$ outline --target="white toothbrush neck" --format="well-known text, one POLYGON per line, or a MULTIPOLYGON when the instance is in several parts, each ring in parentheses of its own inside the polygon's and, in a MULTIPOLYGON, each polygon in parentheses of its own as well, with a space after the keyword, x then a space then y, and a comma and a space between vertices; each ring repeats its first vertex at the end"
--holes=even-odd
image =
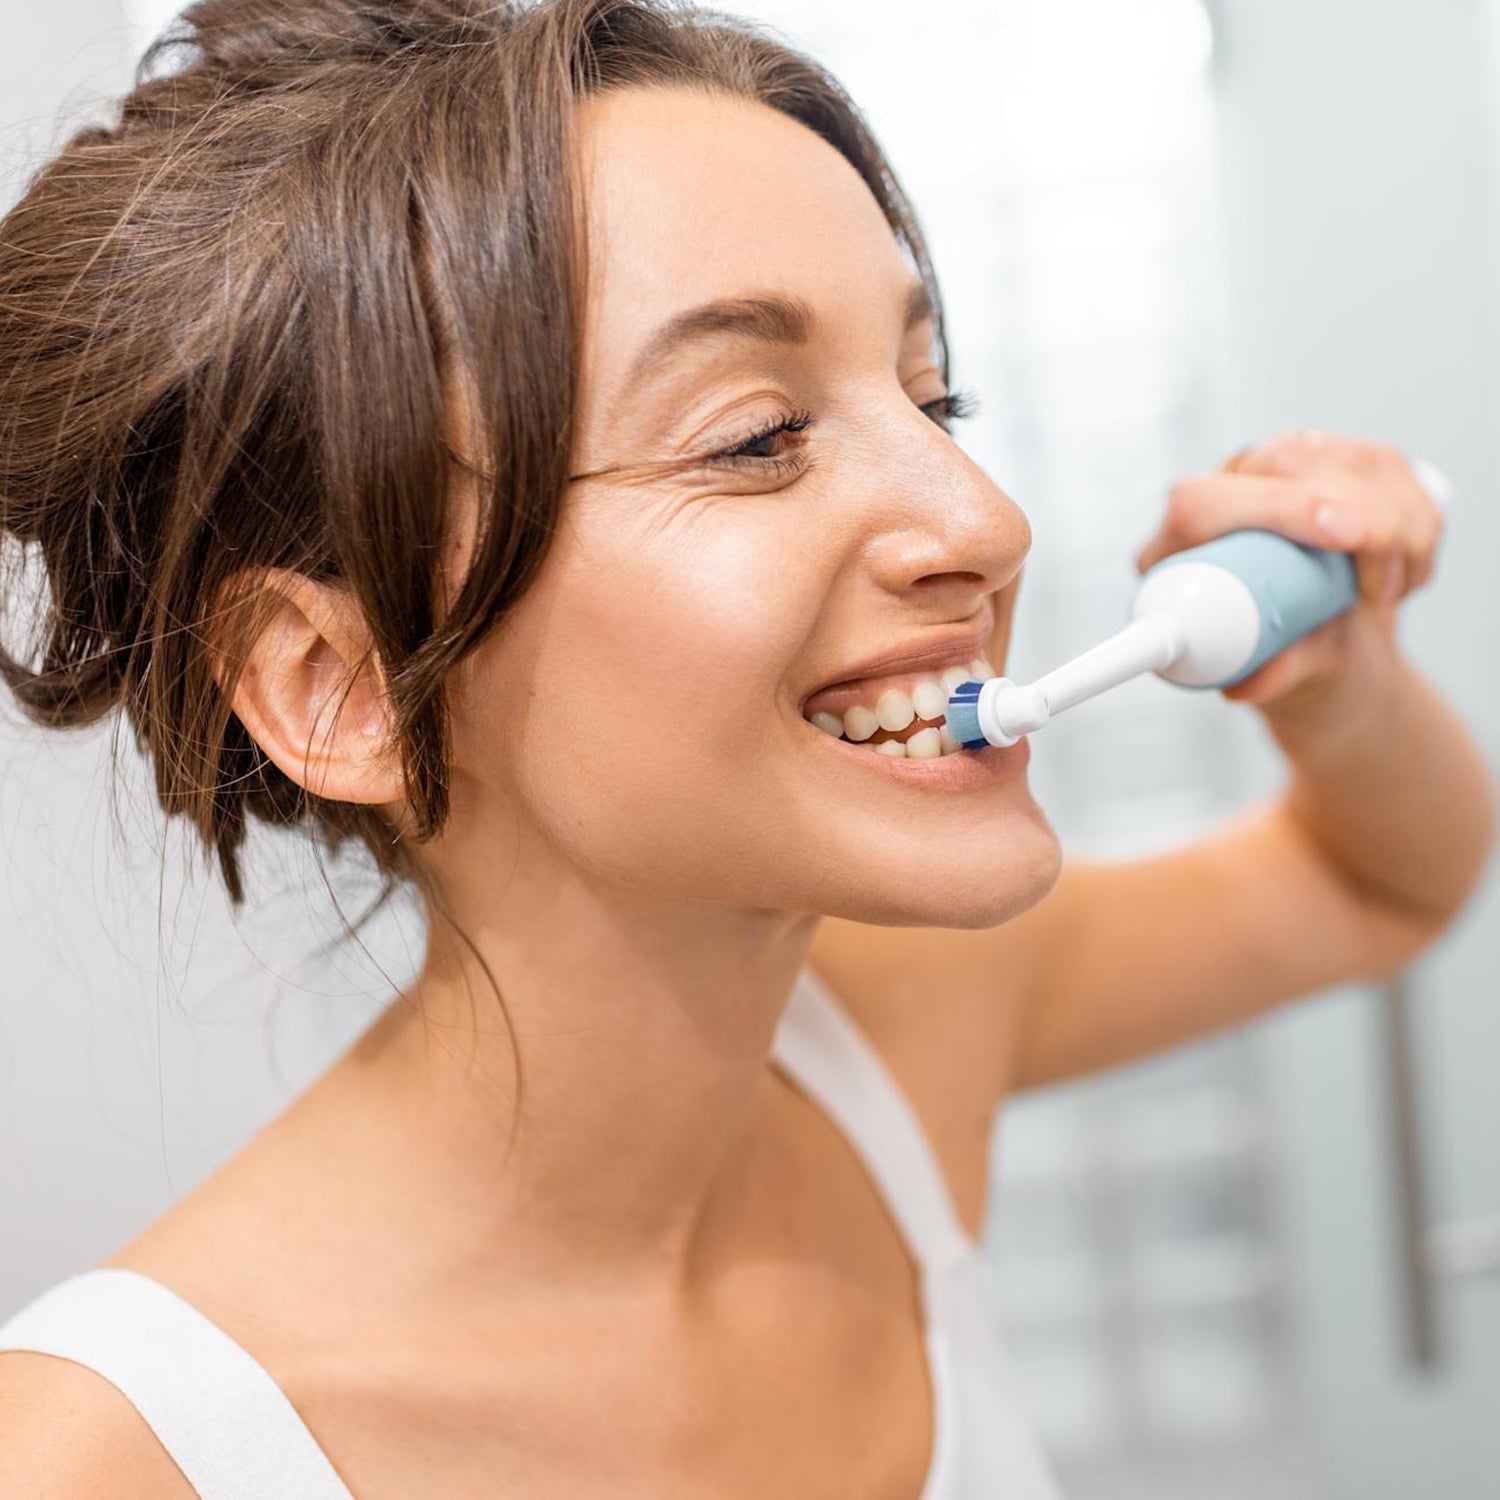
POLYGON ((1035 731, 1058 713, 1145 672, 1160 670, 1175 661, 1185 648, 1184 630, 1178 620, 1166 613, 1137 618, 1120 632, 1025 687, 1001 678, 996 685, 989 724, 1011 740, 1035 731))
POLYGON ((1178 658, 1186 645, 1180 621, 1168 614, 1153 614, 1134 620, 1120 632, 1042 677, 1033 685, 1045 695, 1051 715, 1060 712, 1143 673, 1162 669, 1178 658))
MULTIPOLYGON (((1156 672, 1168 681, 1187 687, 1215 687, 1240 680, 1261 659, 1280 649, 1280 637, 1290 639, 1331 615, 1304 608, 1308 604, 1341 608, 1350 586, 1321 570, 1309 579, 1304 568, 1286 583, 1287 558, 1265 555, 1264 541, 1248 530, 1243 537, 1230 536, 1151 569, 1141 582, 1133 602, 1131 623, 1112 637, 1028 685, 1000 677, 984 685, 977 702, 981 734, 994 745, 1012 744, 1065 710, 1145 672, 1156 672)), ((1418 458, 1411 461, 1413 470, 1440 511, 1447 510, 1453 484, 1442 471, 1418 458)))

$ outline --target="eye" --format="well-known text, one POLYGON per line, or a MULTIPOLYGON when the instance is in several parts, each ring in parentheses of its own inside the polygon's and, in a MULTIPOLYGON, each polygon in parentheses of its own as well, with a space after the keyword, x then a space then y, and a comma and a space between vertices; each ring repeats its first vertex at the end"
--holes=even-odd
MULTIPOLYGON (((785 455, 756 451, 786 434, 799 434, 812 425, 814 418, 811 412, 803 411, 777 420, 758 430, 731 447, 709 455, 706 462, 730 467, 752 465, 777 473, 794 471, 804 463, 805 457, 801 452, 785 455)), ((950 423, 973 415, 978 409, 978 399, 970 389, 958 389, 920 405, 920 409, 947 431, 950 423)))
POLYGON ((945 395, 930 402, 922 404, 921 409, 947 430, 948 423, 972 416, 980 409, 978 399, 972 388, 961 388, 949 392, 945 395))
POLYGON ((732 446, 709 456, 708 462, 732 466, 742 465, 771 466, 771 472, 794 469, 802 463, 802 455, 785 456, 754 451, 784 435, 800 433, 813 423, 813 414, 804 411, 775 421, 732 446))

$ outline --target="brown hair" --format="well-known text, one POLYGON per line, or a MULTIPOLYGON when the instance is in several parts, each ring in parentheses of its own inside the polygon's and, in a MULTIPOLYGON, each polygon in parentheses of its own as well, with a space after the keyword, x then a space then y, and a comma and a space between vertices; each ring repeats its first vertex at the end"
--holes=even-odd
POLYGON ((218 864, 234 907, 244 900, 239 854, 250 816, 281 827, 305 824, 335 855, 350 838, 367 846, 383 879, 379 906, 408 878, 427 889, 410 848, 375 807, 316 797, 284 775, 258 748, 229 706, 254 630, 235 636, 222 686, 215 668, 227 580, 244 569, 287 568, 350 591, 372 633, 417 844, 440 832, 448 815, 445 678, 521 595, 545 558, 566 488, 579 357, 584 251, 572 172, 573 100, 634 85, 688 86, 756 99, 804 124, 837 148, 867 183, 932 294, 942 372, 948 374, 938 294, 919 226, 860 112, 826 71, 755 24, 667 0, 200 0, 147 54, 115 125, 81 130, 44 166, 0 226, 0 537, 35 546, 52 594, 29 656, 0 655, 0 671, 30 720, 59 729, 92 723, 121 706, 151 764, 163 809, 187 817, 218 864), (453 456, 444 445, 446 376, 457 370, 475 396, 478 442, 489 456, 471 567, 445 609, 438 569, 451 521, 453 456))

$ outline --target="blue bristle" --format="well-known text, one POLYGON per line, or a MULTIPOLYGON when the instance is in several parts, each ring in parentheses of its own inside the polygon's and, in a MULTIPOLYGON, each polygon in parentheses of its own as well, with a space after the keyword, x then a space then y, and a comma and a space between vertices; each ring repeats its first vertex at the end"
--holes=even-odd
POLYGON ((973 680, 967 680, 956 687, 949 697, 945 716, 948 733, 965 749, 983 748, 989 744, 979 729, 978 700, 983 684, 973 680))

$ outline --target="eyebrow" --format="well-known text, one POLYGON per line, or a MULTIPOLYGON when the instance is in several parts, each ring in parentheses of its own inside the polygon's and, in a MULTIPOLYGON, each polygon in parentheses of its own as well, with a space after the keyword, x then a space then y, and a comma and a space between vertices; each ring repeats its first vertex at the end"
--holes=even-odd
MULTIPOLYGON (((653 365, 678 355, 694 343, 727 332, 763 343, 801 345, 810 341, 818 320, 812 306, 801 298, 776 294, 764 294, 747 297, 715 300, 678 313, 657 328, 634 359, 623 384, 626 390, 636 385, 653 365)), ((934 316, 933 302, 926 282, 918 281, 909 285, 904 314, 903 333, 934 316)))

